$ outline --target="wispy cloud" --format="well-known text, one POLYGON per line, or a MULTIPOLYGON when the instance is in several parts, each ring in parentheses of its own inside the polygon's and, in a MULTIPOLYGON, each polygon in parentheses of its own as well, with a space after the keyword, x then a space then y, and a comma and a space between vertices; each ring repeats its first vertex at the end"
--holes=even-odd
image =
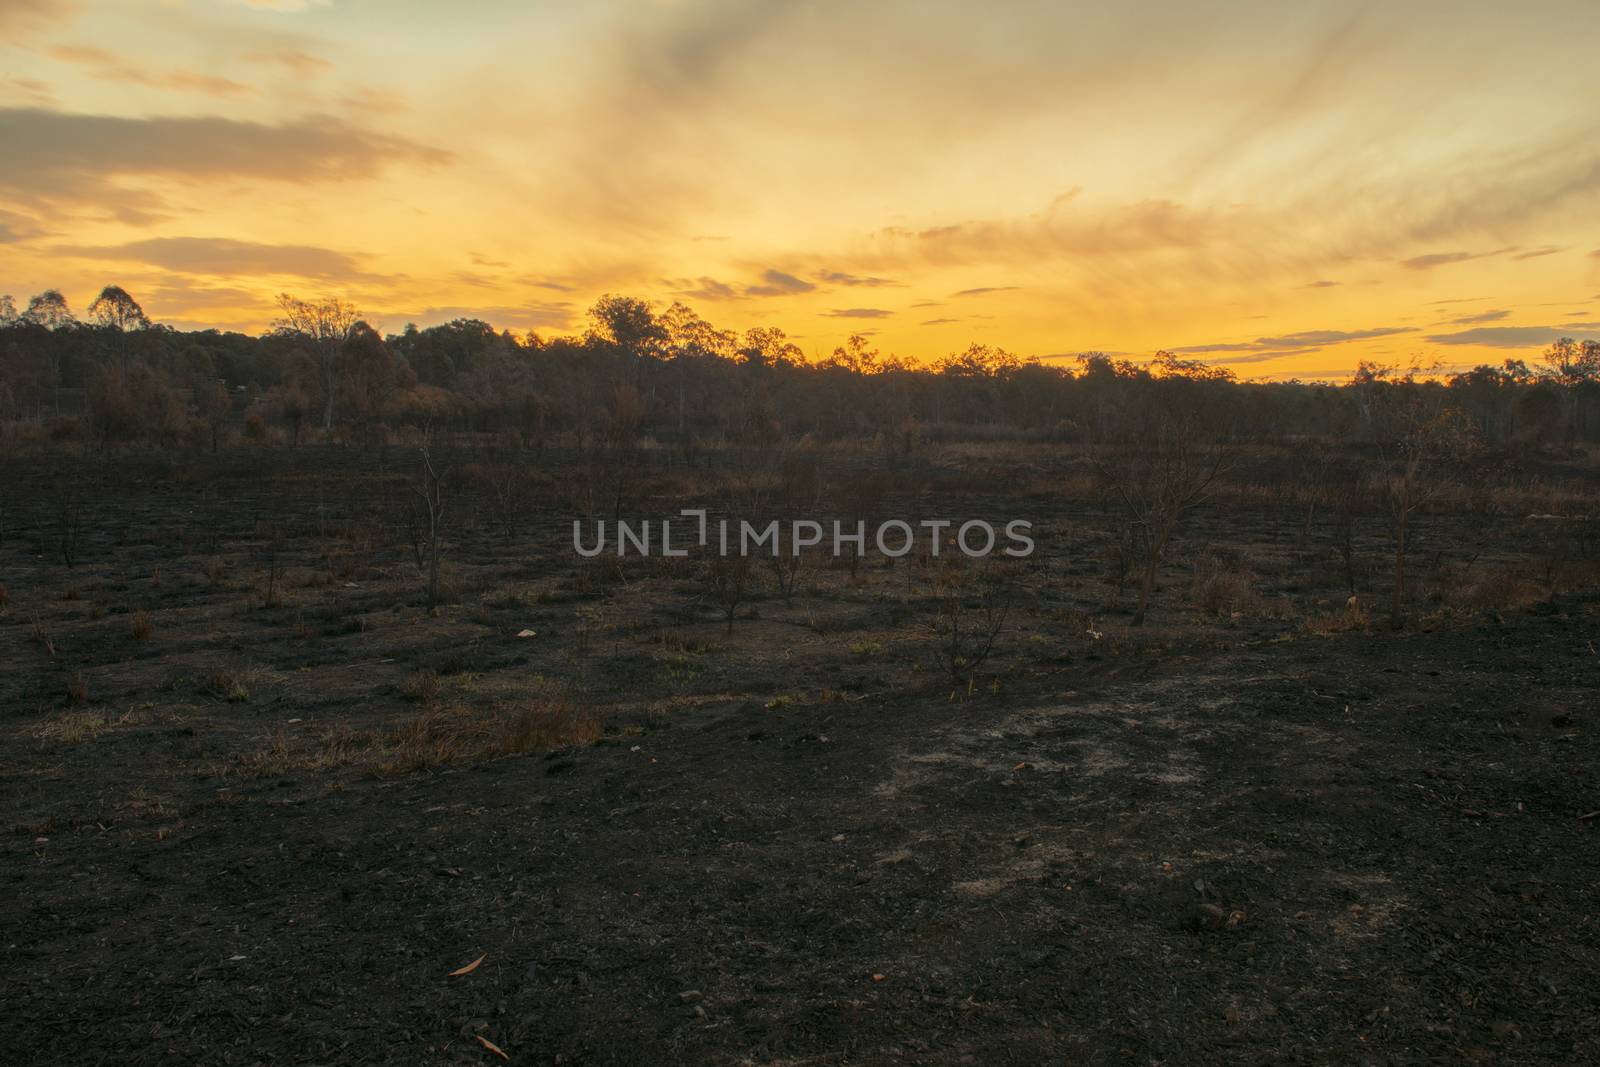
POLYGON ((816 290, 816 285, 790 274, 773 269, 769 269, 764 272, 761 284, 748 286, 744 291, 745 295, 758 297, 791 295, 816 290))
POLYGON ((305 186, 373 177, 386 168, 408 163, 437 164, 450 160, 450 151, 365 129, 334 117, 316 116, 270 124, 216 117, 130 117, 75 114, 29 108, 0 109, 0 143, 5 145, 5 166, 0 168, 0 190, 33 205, 113 205, 130 223, 166 208, 163 199, 152 191, 120 184, 124 178, 160 178, 189 180, 252 179, 305 186))
POLYGON ((857 307, 853 308, 831 309, 821 313, 827 317, 834 318, 865 319, 884 319, 892 317, 893 312, 885 309, 857 307))
POLYGON ((321 280, 372 280, 378 277, 363 270, 361 257, 310 245, 270 244, 224 238, 194 237, 168 237, 104 246, 61 246, 51 249, 57 255, 105 261, 131 261, 186 274, 218 276, 290 276, 321 280))
POLYGON ((828 284, 850 287, 879 287, 894 286, 900 283, 885 278, 869 276, 859 276, 844 272, 831 270, 826 270, 817 275, 819 281, 828 284))
POLYGON ((767 269, 761 274, 759 282, 748 284, 735 284, 704 276, 698 278, 669 280, 665 283, 676 295, 711 301, 722 301, 751 298, 790 296, 812 292, 817 289, 817 285, 794 275, 774 269, 767 269))
POLYGON ((368 321, 379 328, 396 332, 408 323, 426 327, 458 319, 477 319, 502 329, 567 329, 573 325, 577 317, 575 308, 567 302, 533 303, 497 306, 459 305, 428 307, 419 311, 401 311, 381 310, 368 313, 368 321))
MULTIPOLYGON (((1513 326, 1509 327, 1482 327, 1456 332, 1430 335, 1425 339, 1433 344, 1448 345, 1468 345, 1499 348, 1525 348, 1546 346, 1563 337, 1574 336, 1575 332, 1570 327, 1559 329, 1546 326, 1513 326)), ((1576 335, 1583 336, 1580 330, 1576 335)))
POLYGON ((253 87, 229 78, 188 70, 156 70, 132 63, 101 48, 79 45, 63 45, 51 48, 48 53, 54 58, 80 67, 97 80, 132 84, 144 87, 223 98, 252 95, 256 91, 253 87))
POLYGON ((305 77, 320 75, 333 69, 334 65, 331 61, 301 49, 290 47, 283 47, 274 49, 253 51, 245 54, 244 59, 248 62, 263 65, 276 66, 305 77))
POLYGON ((1449 320, 1450 325, 1471 325, 1487 323, 1503 320, 1512 313, 1507 309, 1496 309, 1475 314, 1463 316, 1449 320))
POLYGON ((1455 251, 1451 252, 1426 254, 1402 260, 1399 265, 1409 270, 1428 270, 1443 266, 1479 259, 1500 256, 1515 250, 1512 248, 1503 248, 1492 251, 1482 252, 1455 251))
POLYGON ((1413 327, 1378 327, 1358 330, 1309 330, 1273 336, 1263 336, 1247 342, 1217 343, 1177 347, 1173 351, 1184 354, 1258 353, 1276 355, 1308 351, 1341 344, 1415 332, 1413 327))
POLYGON ((71 0, 0 0, 0 41, 18 41, 68 21, 76 14, 79 5, 71 0))
POLYGON ((1017 291, 1020 287, 1016 286, 990 286, 986 287, 978 287, 961 290, 950 294, 952 298, 963 298, 1003 292, 1017 291))

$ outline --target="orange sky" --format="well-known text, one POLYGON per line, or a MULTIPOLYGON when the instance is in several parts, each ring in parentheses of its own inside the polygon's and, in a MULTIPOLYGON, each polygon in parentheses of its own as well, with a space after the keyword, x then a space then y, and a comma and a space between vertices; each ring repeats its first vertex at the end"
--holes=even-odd
POLYGON ((381 0, 0 0, 0 290, 18 298, 57 285, 80 312, 103 283, 123 284, 162 322, 258 330, 270 320, 275 293, 346 295, 386 331, 466 315, 549 334, 582 328, 583 310, 605 291, 689 303, 718 326, 780 325, 816 355, 861 331, 883 350, 928 359, 978 340, 1046 358, 1095 348, 1140 358, 1166 346, 1230 364, 1244 377, 1344 377, 1359 359, 1463 365, 1537 356, 1554 336, 1600 337, 1600 164, 1591 52, 1600 35, 1600 6, 1587 0, 1533 2, 1004 4, 699 2, 398 4, 381 0))

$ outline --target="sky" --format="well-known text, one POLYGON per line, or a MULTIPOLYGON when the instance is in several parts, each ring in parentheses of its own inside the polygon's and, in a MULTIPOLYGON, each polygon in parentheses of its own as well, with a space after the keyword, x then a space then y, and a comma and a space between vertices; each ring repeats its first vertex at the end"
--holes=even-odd
POLYGON ((1592 70, 1600 7, 1591 0, 1354 3, 1146 0, 1118 4, 707 0, 426 3, 415 0, 0 0, 0 294, 61 288, 80 313, 103 284, 122 284, 157 319, 181 328, 265 328, 278 293, 344 296, 386 332, 466 316, 545 335, 582 331, 586 309, 605 292, 688 304, 719 327, 782 326, 809 355, 823 356, 856 332, 885 352, 925 361, 979 342, 1051 361, 1092 349, 1140 360, 1163 348, 1232 367, 1242 378, 1342 379, 1362 360, 1451 368, 1537 357, 1557 336, 1600 337, 1600 137, 1592 70))

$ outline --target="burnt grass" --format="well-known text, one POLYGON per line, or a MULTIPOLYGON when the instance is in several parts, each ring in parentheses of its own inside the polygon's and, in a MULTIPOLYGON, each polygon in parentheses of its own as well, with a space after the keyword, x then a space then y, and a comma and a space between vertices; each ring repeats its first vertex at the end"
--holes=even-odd
MULTIPOLYGON (((730 636, 692 560, 575 563, 569 546, 575 464, 549 456, 511 528, 467 472, 450 514, 446 603, 430 614, 401 513, 411 461, 405 450, 303 449, 199 455, 7 456, 0 530, 0 940, 5 958, 0 1044, 6 1064, 307 1064, 492 1062, 535 1063, 1576 1063, 1600 1061, 1600 600, 1579 559, 1519 515, 1428 514, 1418 521, 1418 588, 1403 632, 1349 613, 1332 525, 1245 495, 1188 517, 1145 628, 1127 626, 1130 596, 1107 583, 1115 526, 1094 501, 1050 491, 1071 474, 1041 465, 1003 481, 966 456, 895 475, 910 514, 1034 518, 1040 552, 1015 579, 1007 627, 972 685, 953 685, 932 654, 928 598, 907 561, 814 567, 791 602, 765 587, 742 605, 730 636), (589 728, 546 743, 480 746, 506 717, 558 709, 589 728), (1222 568, 1249 597, 1202 610, 1200 577, 1222 568), (1452 595, 1490 567, 1498 594, 1452 595), (419 749, 413 726, 463 722, 419 749)), ((637 512, 672 515, 694 476, 665 468, 640 476, 637 512)), ((1382 516, 1365 516, 1355 534, 1363 595, 1384 592, 1382 516)))

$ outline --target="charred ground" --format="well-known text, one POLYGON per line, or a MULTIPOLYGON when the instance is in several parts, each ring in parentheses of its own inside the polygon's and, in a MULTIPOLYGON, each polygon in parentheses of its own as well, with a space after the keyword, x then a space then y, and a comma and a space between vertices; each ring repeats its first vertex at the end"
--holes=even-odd
MULTIPOLYGON (((1403 630, 1366 604, 1386 594, 1392 512, 1274 488, 1293 457, 1264 447, 1233 454, 1220 490, 1184 518, 1143 627, 1129 625, 1135 592, 1122 522, 1080 451, 954 446, 882 461, 815 449, 809 461, 829 513, 871 474, 881 514, 1033 519, 1041 552, 1003 578, 1006 624, 986 662, 949 669, 937 620, 953 595, 976 611, 979 586, 948 587, 929 560, 810 561, 788 596, 758 567, 727 624, 704 559, 574 561, 569 522, 608 498, 582 456, 525 454, 470 440, 456 445, 440 601, 431 611, 415 522, 416 450, 403 448, 13 456, 5 460, 0 759, 4 771, 5 1044, 16 1062, 361 1063, 499 1060, 480 1036, 519 1062, 1512 1062, 1580 1062, 1600 1054, 1596 732, 1600 600, 1593 590, 1592 465, 1583 455, 1528 457, 1433 497, 1418 515, 1403 630)), ((655 516, 719 495, 741 459, 643 453, 626 491, 631 513, 655 516)))

